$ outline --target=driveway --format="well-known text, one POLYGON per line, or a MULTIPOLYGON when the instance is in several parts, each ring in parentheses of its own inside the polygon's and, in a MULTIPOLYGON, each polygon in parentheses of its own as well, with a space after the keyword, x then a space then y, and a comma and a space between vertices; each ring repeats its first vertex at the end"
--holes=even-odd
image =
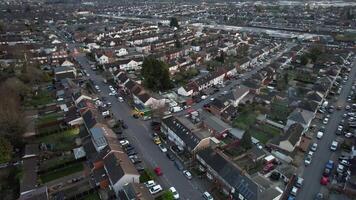
MULTIPOLYGON (((312 164, 304 168, 304 166, 300 167, 299 171, 304 179, 304 184, 302 188, 296 198, 302 200, 309 199, 313 199, 316 194, 321 191, 322 188, 325 189, 327 188, 321 186, 319 182, 322 175, 322 172, 327 161, 336 157, 335 153, 330 150, 331 142, 337 138, 337 135, 335 134, 338 124, 342 119, 342 115, 346 112, 342 109, 343 110, 337 110, 330 116, 329 123, 325 126, 326 130, 322 139, 317 141, 318 145, 318 150, 314 154, 312 164)), ((337 103, 341 103, 344 105, 349 94, 354 80, 355 80, 356 66, 356 61, 354 60, 352 69, 349 74, 349 78, 347 82, 343 87, 337 103)))

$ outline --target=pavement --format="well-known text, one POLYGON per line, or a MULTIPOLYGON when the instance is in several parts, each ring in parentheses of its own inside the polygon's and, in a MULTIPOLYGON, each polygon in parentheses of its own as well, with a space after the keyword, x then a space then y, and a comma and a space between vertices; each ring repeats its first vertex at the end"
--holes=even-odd
MULTIPOLYGON (((334 113, 330 115, 329 123, 325 126, 326 130, 321 140, 314 139, 314 141, 318 143, 318 150, 314 153, 312 163, 305 168, 303 162, 298 170, 298 174, 304 178, 304 184, 302 188, 298 191, 297 199, 300 200, 313 199, 317 193, 326 191, 326 187, 322 186, 320 183, 320 179, 327 160, 336 158, 335 152, 330 151, 330 146, 332 141, 337 139, 338 136, 335 133, 339 123, 342 119, 342 115, 345 113, 345 109, 339 110, 335 109, 334 113)), ((355 80, 356 68, 356 60, 354 60, 351 72, 349 74, 349 80, 345 83, 337 101, 337 105, 345 105, 346 103, 347 97, 350 93, 353 82, 355 80)))

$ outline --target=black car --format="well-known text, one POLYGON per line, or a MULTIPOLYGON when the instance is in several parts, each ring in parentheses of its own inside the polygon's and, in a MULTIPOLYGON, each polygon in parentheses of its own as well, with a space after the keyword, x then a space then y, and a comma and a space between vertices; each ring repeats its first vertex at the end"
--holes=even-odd
POLYGON ((138 153, 136 151, 132 150, 131 151, 127 151, 127 155, 129 156, 136 155, 138 153))
POLYGON ((169 160, 174 161, 175 159, 174 154, 169 151, 166 153, 166 157, 167 156, 169 160))
POLYGON ((131 147, 126 147, 125 150, 127 151, 131 151, 135 149, 133 146, 129 146, 131 147))
POLYGON ((152 121, 151 123, 151 127, 159 126, 161 123, 159 122, 152 121))
POLYGON ((122 123, 122 127, 123 129, 127 129, 128 127, 123 121, 122 123))
POLYGON ((144 166, 143 165, 138 163, 138 164, 135 165, 136 170, 139 172, 141 172, 145 170, 144 166))

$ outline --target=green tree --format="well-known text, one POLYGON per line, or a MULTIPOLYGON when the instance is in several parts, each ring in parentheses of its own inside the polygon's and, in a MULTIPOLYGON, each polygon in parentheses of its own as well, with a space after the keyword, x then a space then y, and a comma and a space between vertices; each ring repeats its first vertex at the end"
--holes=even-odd
POLYGON ((250 133, 246 132, 242 135, 244 136, 242 137, 240 142, 241 146, 242 147, 247 150, 252 148, 252 144, 251 137, 250 133))
POLYGON ((5 163, 11 160, 12 154, 12 146, 9 141, 5 138, 1 136, 0 137, 0 163, 5 163))
POLYGON ((172 17, 171 19, 170 17, 170 26, 173 27, 179 28, 179 26, 178 19, 176 17, 172 17))
POLYGON ((166 191, 165 191, 159 199, 164 200, 174 200, 174 197, 172 192, 168 190, 166 191))
POLYGON ((143 82, 146 87, 154 91, 164 91, 171 88, 172 84, 169 76, 169 72, 167 64, 152 57, 148 57, 146 58, 145 58, 142 66, 141 73, 144 79, 143 82))

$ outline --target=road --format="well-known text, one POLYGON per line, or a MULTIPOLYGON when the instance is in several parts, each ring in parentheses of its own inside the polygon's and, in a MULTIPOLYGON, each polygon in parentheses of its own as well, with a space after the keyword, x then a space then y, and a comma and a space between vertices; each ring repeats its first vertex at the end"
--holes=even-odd
MULTIPOLYGON (((297 199, 302 200, 313 199, 317 193, 321 191, 322 187, 319 182, 322 175, 323 170, 327 161, 332 158, 334 153, 330 149, 331 142, 337 138, 337 136, 335 133, 339 123, 342 119, 342 115, 346 112, 343 109, 341 110, 337 110, 330 116, 329 123, 325 126, 326 130, 321 140, 317 141, 318 145, 318 150, 314 153, 313 158, 311 165, 305 167, 302 173, 302 177, 304 178, 304 184, 302 188, 297 195, 297 199)), ((344 85, 340 95, 339 94, 338 103, 342 103, 345 104, 347 97, 350 93, 353 82, 355 80, 356 68, 356 60, 354 60, 352 69, 349 75, 349 79, 344 85)))
POLYGON ((174 186, 180 194, 182 199, 200 199, 204 191, 194 179, 190 181, 174 166, 173 162, 168 159, 153 142, 151 138, 150 122, 132 118, 132 109, 124 102, 120 103, 116 97, 108 95, 110 91, 107 85, 102 81, 102 77, 91 70, 90 66, 86 57, 80 54, 76 59, 90 75, 90 79, 101 88, 100 96, 104 97, 112 103, 111 110, 115 118, 124 120, 128 127, 125 131, 125 135, 132 144, 137 148, 144 162, 152 167, 158 166, 162 169, 163 175, 159 179, 162 185, 166 188, 174 186))

